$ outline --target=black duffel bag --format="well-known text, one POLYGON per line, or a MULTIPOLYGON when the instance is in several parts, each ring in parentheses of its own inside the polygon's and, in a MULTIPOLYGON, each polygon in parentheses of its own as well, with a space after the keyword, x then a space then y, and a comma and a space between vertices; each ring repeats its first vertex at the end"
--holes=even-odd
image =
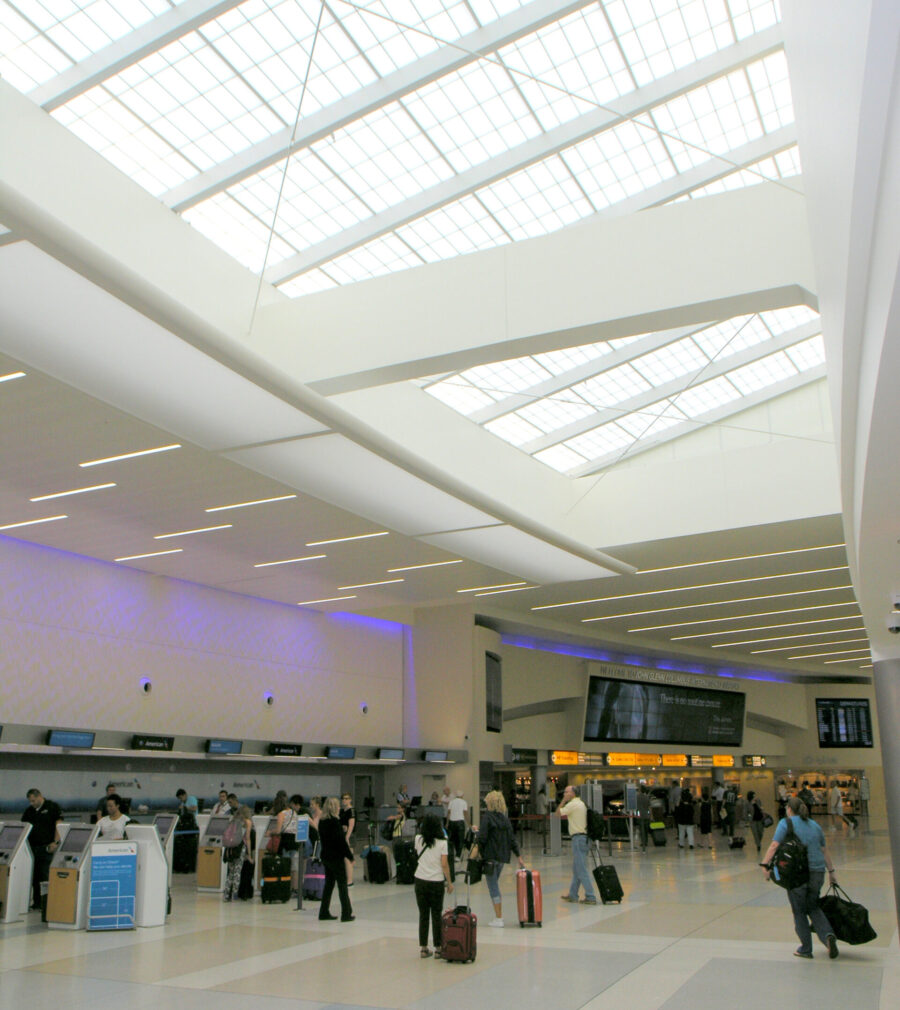
POLYGON ((837 884, 832 884, 827 893, 818 902, 827 918, 837 939, 852 945, 864 944, 876 938, 877 934, 869 923, 868 911, 863 905, 853 902, 846 893, 837 884))

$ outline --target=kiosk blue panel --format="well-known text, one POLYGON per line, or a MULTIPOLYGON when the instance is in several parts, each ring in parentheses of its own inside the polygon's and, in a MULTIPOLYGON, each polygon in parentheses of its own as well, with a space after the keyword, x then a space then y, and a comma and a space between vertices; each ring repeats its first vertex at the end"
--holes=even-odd
POLYGON ((93 843, 92 850, 90 892, 88 910, 88 930, 113 930, 134 928, 137 874, 137 842, 122 841, 93 843))

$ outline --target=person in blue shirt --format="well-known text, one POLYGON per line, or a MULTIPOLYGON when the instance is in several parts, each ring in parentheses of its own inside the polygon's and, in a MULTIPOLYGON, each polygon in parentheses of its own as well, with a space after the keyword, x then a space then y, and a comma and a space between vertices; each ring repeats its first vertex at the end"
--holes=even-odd
POLYGON ((838 956, 836 938, 829 922, 819 905, 819 895, 827 869, 830 884, 836 883, 834 864, 821 828, 809 815, 808 807, 797 797, 792 797, 786 802, 785 818, 779 821, 771 844, 762 862, 767 880, 771 878, 771 863, 780 845, 788 836, 791 829, 807 850, 809 869, 809 882, 787 891, 794 918, 795 929, 801 945, 794 953, 798 958, 813 959, 811 926, 833 959, 838 956))

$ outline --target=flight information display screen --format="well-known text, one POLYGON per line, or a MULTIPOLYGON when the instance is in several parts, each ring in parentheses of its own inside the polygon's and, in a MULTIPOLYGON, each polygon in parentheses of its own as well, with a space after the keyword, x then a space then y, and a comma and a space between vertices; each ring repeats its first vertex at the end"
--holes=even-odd
POLYGON ((870 706, 869 699, 850 699, 816 698, 816 716, 820 748, 870 748, 874 747, 870 706))
POLYGON ((742 744, 745 704, 745 693, 591 676, 589 682, 584 740, 594 742, 612 741, 619 742, 738 746, 742 744))

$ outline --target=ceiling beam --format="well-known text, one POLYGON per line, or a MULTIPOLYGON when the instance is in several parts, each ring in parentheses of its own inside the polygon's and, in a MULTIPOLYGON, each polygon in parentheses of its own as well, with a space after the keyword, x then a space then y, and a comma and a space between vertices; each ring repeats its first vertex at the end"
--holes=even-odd
POLYGON ((184 0, 184 2, 97 51, 32 91, 28 96, 48 113, 161 48, 238 6, 244 0, 184 0))
POLYGON ((535 137, 448 179, 276 264, 266 272, 266 280, 276 285, 315 268, 376 238, 565 149, 783 48, 780 27, 772 27, 654 82, 535 137))
POLYGON ((179 213, 279 161, 288 155, 304 149, 344 127, 438 79, 537 31, 541 28, 591 4, 596 0, 533 0, 528 4, 465 36, 453 43, 446 43, 437 50, 300 120, 298 133, 292 137, 293 129, 286 128, 171 189, 161 197, 163 203, 179 213))

